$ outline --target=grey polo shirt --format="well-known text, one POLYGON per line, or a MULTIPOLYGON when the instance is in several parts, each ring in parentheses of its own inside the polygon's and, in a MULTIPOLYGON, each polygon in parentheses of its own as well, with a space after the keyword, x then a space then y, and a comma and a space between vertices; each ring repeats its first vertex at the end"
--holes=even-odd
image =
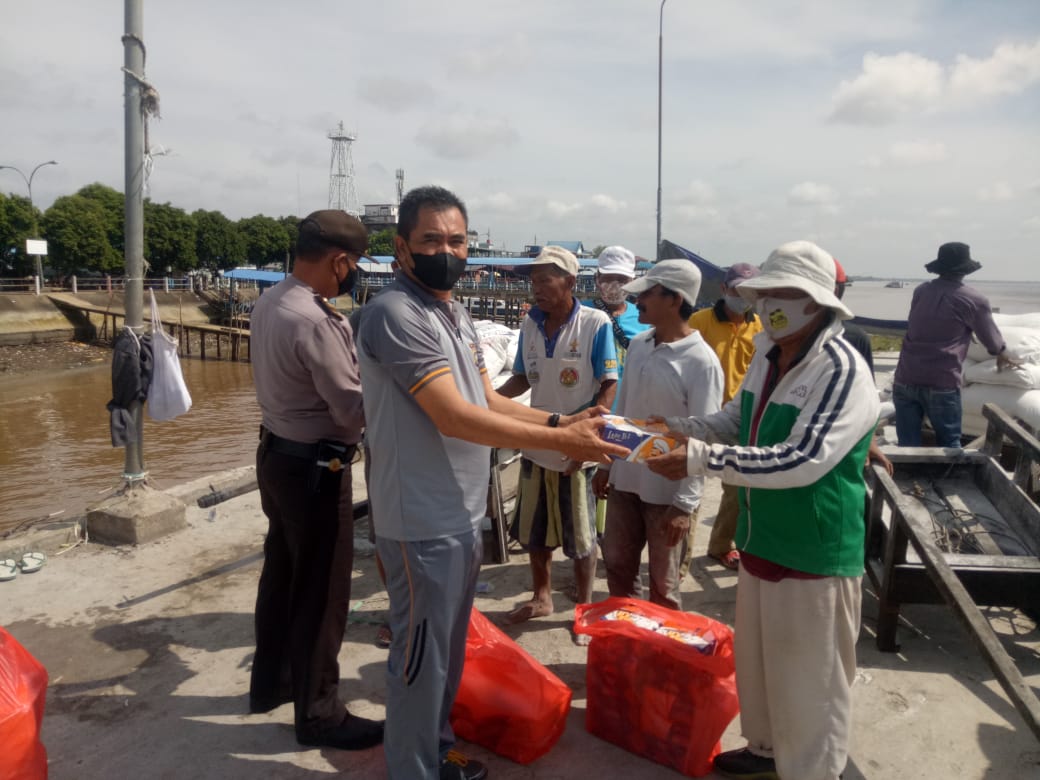
POLYGON ((490 448, 441 434, 414 398, 432 380, 450 374, 465 401, 487 408, 482 374, 486 371, 476 330, 466 310, 457 302, 441 302, 400 273, 395 281, 361 309, 358 342, 367 424, 366 439, 373 455, 369 491, 377 536, 408 542, 453 536, 472 531, 485 515, 490 471, 490 448))
POLYGON ((262 424, 278 437, 308 443, 329 439, 351 444, 359 442, 364 423, 360 378, 352 330, 345 319, 323 301, 311 288, 294 277, 290 276, 259 296, 250 317, 250 352, 257 399, 262 412, 262 424))

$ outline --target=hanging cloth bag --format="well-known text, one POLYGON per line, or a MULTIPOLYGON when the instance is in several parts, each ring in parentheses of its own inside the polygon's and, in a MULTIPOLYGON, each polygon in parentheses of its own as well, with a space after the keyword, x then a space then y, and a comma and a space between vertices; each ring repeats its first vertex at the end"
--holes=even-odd
POLYGON ((147 404, 149 415, 153 420, 164 421, 172 419, 187 412, 193 403, 183 378, 177 350, 178 346, 177 340, 167 334, 163 328, 153 290, 149 290, 151 304, 153 365, 151 382, 148 389, 147 404))

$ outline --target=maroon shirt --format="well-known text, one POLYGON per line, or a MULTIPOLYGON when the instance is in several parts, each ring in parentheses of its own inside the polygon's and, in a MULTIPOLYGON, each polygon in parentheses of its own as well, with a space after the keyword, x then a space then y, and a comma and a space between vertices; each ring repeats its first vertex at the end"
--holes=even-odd
POLYGON ((894 376, 894 383, 942 389, 960 389, 962 382, 962 368, 973 333, 991 355, 996 355, 1004 349, 1003 337, 993 319, 988 299, 978 291, 958 281, 941 277, 919 285, 914 291, 908 322, 908 328, 894 376))

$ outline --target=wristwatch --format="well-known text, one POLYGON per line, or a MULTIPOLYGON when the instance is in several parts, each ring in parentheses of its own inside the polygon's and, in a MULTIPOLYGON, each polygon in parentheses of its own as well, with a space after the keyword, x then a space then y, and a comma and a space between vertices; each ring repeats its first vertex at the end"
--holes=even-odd
POLYGON ((561 415, 558 413, 552 413, 549 417, 547 422, 548 426, 553 428, 558 427, 561 415))

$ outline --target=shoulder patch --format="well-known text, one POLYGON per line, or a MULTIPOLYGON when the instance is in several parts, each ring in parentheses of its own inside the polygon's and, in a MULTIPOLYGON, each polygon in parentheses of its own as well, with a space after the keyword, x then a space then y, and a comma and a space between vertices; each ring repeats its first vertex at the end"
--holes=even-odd
POLYGON ((324 297, 315 293, 314 300, 326 315, 337 319, 344 320, 344 315, 331 305, 331 303, 324 297))

